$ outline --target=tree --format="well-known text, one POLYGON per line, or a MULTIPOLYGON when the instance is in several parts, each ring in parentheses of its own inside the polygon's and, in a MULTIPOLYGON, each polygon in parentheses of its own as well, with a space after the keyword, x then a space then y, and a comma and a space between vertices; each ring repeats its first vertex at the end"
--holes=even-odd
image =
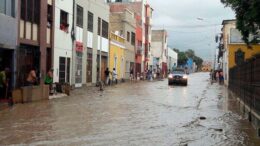
POLYGON ((179 52, 178 55, 178 65, 185 65, 187 62, 188 58, 185 53, 186 52, 179 52))
POLYGON ((184 53, 186 54, 188 58, 194 58, 195 54, 195 52, 193 50, 189 49, 184 53))
POLYGON ((203 63, 203 59, 197 56, 194 56, 193 60, 196 64, 199 70, 201 68, 203 63))
POLYGON ((260 1, 258 0, 221 0, 221 1, 226 7, 230 7, 235 11, 237 22, 236 21, 237 29, 240 30, 243 37, 243 39, 248 45, 250 44, 254 44, 259 42, 259 37, 260 17, 260 1), (250 41, 249 38, 249 37, 251 33, 254 37, 250 41))

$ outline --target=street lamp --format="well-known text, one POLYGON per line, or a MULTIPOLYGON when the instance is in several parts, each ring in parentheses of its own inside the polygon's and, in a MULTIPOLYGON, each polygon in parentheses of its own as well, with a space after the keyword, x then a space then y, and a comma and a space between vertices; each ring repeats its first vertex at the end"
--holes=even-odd
MULTIPOLYGON (((213 63, 213 68, 215 71, 215 65, 216 67, 215 63, 216 65, 216 57, 217 53, 216 55, 217 52, 215 48, 213 50, 212 48, 212 53, 214 61, 213 59, 213 61, 214 65, 213 63)), ((209 22, 204 20, 206 19, 199 17, 195 18, 200 21, 203 21, 209 24, 212 24, 209 22)), ((216 39, 216 25, 214 25, 214 32, 213 36, 215 36, 215 41, 216 39)), ((208 46, 211 46, 209 43, 208 46)))

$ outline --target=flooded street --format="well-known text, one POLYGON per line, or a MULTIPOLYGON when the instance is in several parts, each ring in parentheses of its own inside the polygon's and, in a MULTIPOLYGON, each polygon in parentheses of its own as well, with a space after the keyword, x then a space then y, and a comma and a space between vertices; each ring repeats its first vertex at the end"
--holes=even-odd
POLYGON ((103 146, 123 146, 127 145, 134 146, 177 146, 181 145, 198 146, 256 146, 260 145, 260 139, 257 138, 256 133, 250 124, 242 115, 239 111, 239 107, 236 100, 229 96, 225 87, 214 84, 212 86, 208 80, 210 74, 206 73, 198 73, 189 75, 189 84, 187 87, 183 86, 168 86, 167 80, 161 81, 130 83, 119 84, 117 86, 106 88, 104 92, 99 92, 97 88, 89 87, 74 91, 72 96, 54 100, 25 104, 16 105, 12 108, 0 111, 0 145, 69 145, 73 146, 80 145, 103 146))

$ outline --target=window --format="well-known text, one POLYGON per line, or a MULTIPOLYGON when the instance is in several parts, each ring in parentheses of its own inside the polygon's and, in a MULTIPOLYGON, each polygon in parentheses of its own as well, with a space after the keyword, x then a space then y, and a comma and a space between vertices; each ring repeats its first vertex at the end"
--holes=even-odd
POLYGON ((26 11, 27 17, 26 15, 26 20, 32 22, 33 18, 32 13, 33 15, 33 0, 27 0, 26 7, 26 11))
POLYGON ((70 58, 63 57, 59 57, 59 83, 69 83, 70 81, 70 58))
POLYGON ((77 5, 77 19, 76 23, 77 21, 77 26, 83 28, 83 8, 81 6, 77 5))
POLYGON ((15 0, 0 0, 0 13, 10 16, 15 17, 15 0))
POLYGON ((40 9, 40 1, 38 0, 34 0, 34 5, 33 12, 32 16, 33 14, 33 22, 37 24, 39 24, 40 18, 40 11, 39 13, 40 9))
POLYGON ((114 57, 114 67, 117 71, 117 57, 114 57))
POLYGON ((92 13, 88 11, 88 31, 93 32, 93 13, 92 13))
POLYGON ((69 28, 68 19, 68 13, 62 10, 60 12, 60 29, 66 32, 68 32, 68 26, 69 28))
POLYGON ((102 34, 100 33, 101 29, 101 18, 98 17, 98 35, 102 34))
POLYGON ((107 22, 103 20, 102 21, 102 37, 107 38, 108 38, 108 22, 107 22))
POLYGON ((20 16, 22 20, 26 20, 26 12, 25 14, 26 8, 26 0, 21 0, 21 13, 20 11, 21 15, 22 16, 20 16))
POLYGON ((53 19, 52 10, 52 6, 50 5, 48 5, 48 8, 47 12, 48 10, 47 15, 47 22, 48 20, 47 27, 50 28, 51 28, 51 26, 53 19))
POLYGON ((130 32, 127 31, 127 41, 130 42, 130 32))
POLYGON ((131 34, 131 44, 134 45, 135 45, 135 33, 133 31, 131 34))
MULTIPOLYGON (((40 12, 40 4, 39 0, 21 0, 21 7, 20 16, 22 20, 28 21, 34 23, 39 24, 40 12)), ((15 7, 14 5, 13 7, 15 7)))

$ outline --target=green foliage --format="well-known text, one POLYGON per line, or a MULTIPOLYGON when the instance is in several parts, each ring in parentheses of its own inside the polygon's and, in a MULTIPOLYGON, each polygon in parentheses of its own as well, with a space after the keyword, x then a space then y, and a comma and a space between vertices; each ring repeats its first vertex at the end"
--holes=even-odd
POLYGON ((260 0, 221 0, 221 1, 226 7, 230 7, 235 11, 237 22, 237 29, 241 31, 243 38, 244 41, 248 44, 254 44, 259 42, 259 35, 260 19, 260 0), (249 40, 249 35, 251 34, 254 36, 252 40, 249 40))
POLYGON ((188 58, 185 53, 186 52, 179 52, 178 55, 178 65, 185 65, 188 59, 188 58))
POLYGON ((185 54, 186 54, 188 58, 193 58, 195 56, 195 52, 192 50, 190 49, 186 51, 185 54))
POLYGON ((199 69, 200 68, 202 67, 203 59, 197 56, 196 55, 194 51, 195 50, 192 50, 190 49, 184 52, 180 51, 180 50, 175 48, 174 50, 173 48, 174 51, 178 53, 178 65, 185 65, 187 62, 188 58, 192 58, 194 62, 195 62, 199 69))

